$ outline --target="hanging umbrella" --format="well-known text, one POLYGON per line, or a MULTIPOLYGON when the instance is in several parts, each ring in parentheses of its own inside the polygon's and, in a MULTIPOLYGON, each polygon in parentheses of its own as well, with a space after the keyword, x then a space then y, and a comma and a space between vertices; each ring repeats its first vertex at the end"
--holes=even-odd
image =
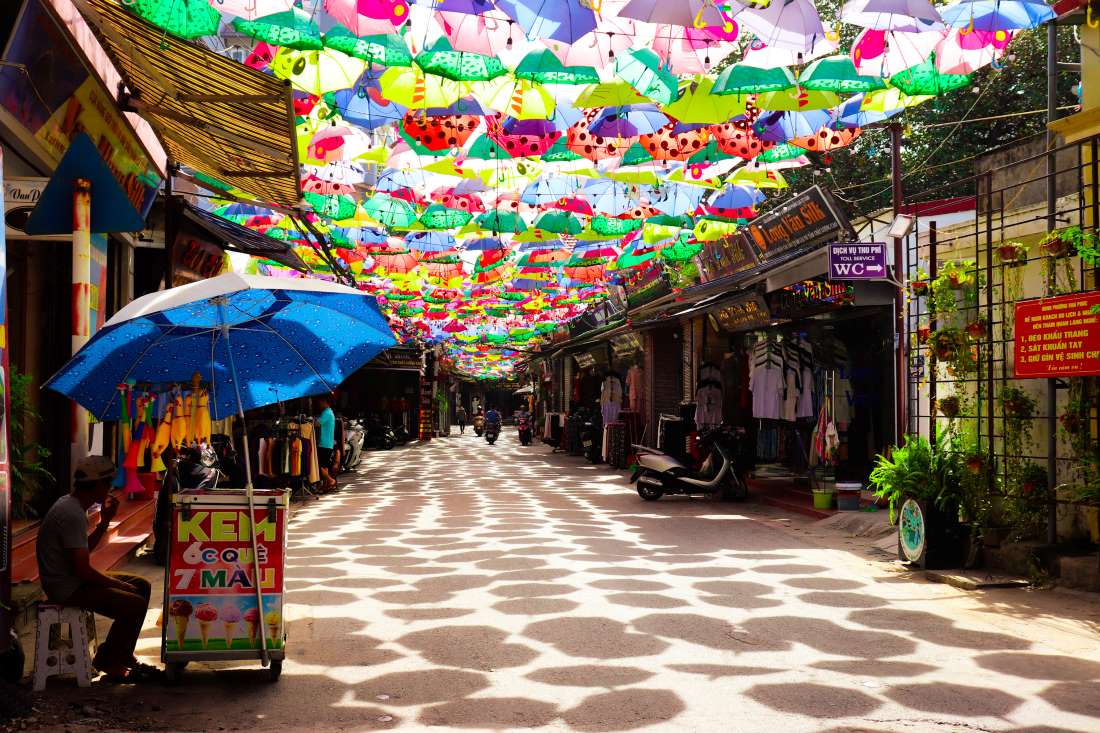
POLYGON ((406 274, 410 273, 419 266, 419 261, 416 254, 407 250, 401 251, 396 251, 381 252, 373 255, 375 262, 375 269, 384 269, 387 273, 402 274, 406 274))
POLYGON ((1033 28, 1051 20, 1056 16, 1054 10, 1043 2, 1024 0, 965 0, 943 7, 940 14, 943 20, 948 26, 989 33, 997 31, 1033 28))
POLYGON ((502 12, 496 10, 473 14, 446 11, 436 12, 436 21, 455 50, 477 53, 497 57, 511 49, 515 40, 523 37, 519 28, 513 29, 515 22, 502 12))
POLYGON ((436 230, 445 230, 463 226, 473 218, 473 214, 468 211, 450 208, 438 203, 433 203, 420 215, 419 222, 429 229, 436 230))
POLYGON ((794 89, 797 83, 790 71, 784 68, 767 69, 748 65, 742 63, 729 66, 715 80, 711 93, 717 95, 740 95, 794 89))
POLYGON ((872 91, 886 86, 882 79, 876 76, 862 75, 858 72, 852 60, 846 55, 837 55, 818 59, 810 63, 799 76, 799 85, 803 88, 815 91, 827 91, 847 94, 872 91))
POLYGON ((399 122, 408 110, 404 107, 385 98, 378 87, 361 85, 353 89, 343 89, 330 95, 330 104, 337 110, 345 121, 368 129, 373 130, 388 124, 399 122))
POLYGON ((461 248, 468 251, 479 251, 483 252, 496 251, 502 251, 506 249, 505 246, 498 237, 483 237, 465 241, 461 248))
POLYGON ((696 209, 704 193, 703 188, 673 184, 667 184, 661 187, 659 195, 651 200, 651 206, 667 215, 678 216, 690 213, 696 209))
POLYGON ((768 46, 785 49, 804 54, 812 51, 817 41, 826 35, 819 15, 816 8, 811 0, 773 0, 765 9, 752 6, 739 10, 735 15, 737 21, 745 28, 751 31, 760 41, 768 46))
POLYGON ((731 21, 732 30, 730 39, 717 39, 707 31, 694 28, 684 28, 668 25, 658 26, 653 43, 653 50, 661 59, 667 69, 675 74, 705 74, 737 50, 737 46, 730 41, 736 40, 738 29, 737 24, 731 21))
POLYGON ((884 121, 904 111, 905 107, 901 106, 883 111, 875 111, 863 109, 864 95, 856 95, 846 101, 838 108, 835 121, 828 125, 834 129, 843 129, 855 127, 862 127, 884 121))
POLYGON ((455 81, 482 81, 492 79, 507 73, 507 69, 499 59, 481 54, 455 50, 445 36, 441 37, 416 56, 414 61, 424 72, 455 81))
POLYGON ((537 179, 524 188, 520 196, 520 201, 533 206, 543 206, 567 196, 571 196, 577 192, 580 183, 578 179, 569 176, 547 175, 537 179))
POLYGON ((320 50, 323 46, 319 28, 307 12, 295 7, 290 11, 260 17, 253 20, 235 19, 232 24, 235 30, 244 35, 284 48, 302 50, 320 50))
POLYGON ((790 144, 809 150, 820 152, 825 152, 850 145, 861 133, 861 128, 834 129, 824 127, 814 135, 791 139, 790 144))
POLYGON ((657 24, 668 24, 687 28, 702 25, 722 26, 726 20, 717 8, 717 4, 712 0, 630 0, 619 12, 620 16, 657 24))
POLYGON ((390 68, 380 76, 380 88, 383 97, 411 109, 419 109, 448 106, 462 97, 464 89, 462 85, 452 80, 433 75, 428 75, 418 68, 390 68))
POLYGON ((590 4, 582 0, 495 0, 497 7, 517 22, 529 38, 570 43, 574 43, 590 32, 595 30, 597 25, 596 16, 590 4))
POLYGON ((745 65, 768 69, 800 65, 819 57, 836 53, 839 45, 835 39, 825 36, 813 39, 812 48, 808 51, 791 49, 768 45, 756 38, 749 43, 740 62, 745 65))
POLYGON ((322 127, 310 139, 308 149, 308 158, 314 160, 326 163, 330 162, 352 160, 372 148, 372 141, 359 127, 330 125, 322 127))
POLYGON ((492 141, 506 150, 509 156, 516 158, 541 155, 551 148, 562 135, 561 131, 555 129, 552 123, 546 120, 517 120, 509 117, 502 121, 498 114, 486 118, 488 134, 492 141))
POLYGON ((994 62, 1005 53, 1006 48, 1013 38, 1013 31, 995 31, 991 33, 977 30, 969 32, 956 28, 951 30, 935 48, 936 68, 938 72, 948 74, 970 74, 994 62))
POLYGON ((887 31, 918 32, 929 30, 941 30, 944 26, 938 12, 928 0, 846 0, 840 11, 840 20, 864 28, 887 31))
POLYGON ((669 123, 669 119, 652 104, 638 104, 620 107, 608 107, 599 112, 588 127, 594 135, 609 138, 629 138, 644 134, 651 134, 669 123))
POLYGON ((798 137, 803 137, 813 135, 824 126, 834 122, 834 117, 828 110, 810 110, 803 112, 790 111, 786 112, 772 112, 761 116, 753 125, 753 132, 761 140, 780 143, 798 137))
POLYGON ((507 210, 495 209, 478 216, 476 220, 479 226, 494 233, 520 233, 526 231, 527 227, 523 220, 517 212, 507 210))
POLYGON ((535 119, 546 120, 552 118, 555 107, 555 99, 538 84, 527 80, 503 76, 493 80, 472 85, 474 93, 482 100, 486 107, 519 120, 535 119))
POLYGON ((557 210, 559 211, 548 211, 540 216, 534 224, 535 228, 559 234, 575 235, 583 229, 581 222, 573 215, 566 211, 557 210))
MULTIPOLYGON (((710 127, 711 133, 720 151, 732 155, 749 160, 771 147, 774 143, 759 139, 753 132, 750 125, 740 125, 734 122, 710 127)), ((683 182, 691 182, 687 180, 683 182)))
POLYGON ((744 111, 745 101, 743 97, 735 94, 723 95, 711 94, 715 80, 705 76, 698 77, 684 86, 678 99, 671 103, 662 107, 662 111, 668 116, 681 122, 714 124, 724 122, 744 111))
POLYGON ((757 204, 762 203, 765 199, 764 194, 758 189, 753 186, 743 185, 731 185, 713 195, 702 207, 708 215, 721 217, 729 219, 748 218, 755 216, 757 204))
POLYGON ((591 216, 593 211, 591 206, 583 195, 569 195, 563 196, 549 204, 550 208, 558 209, 562 211, 587 216, 591 216))
POLYGON ((471 137, 481 122, 481 117, 474 115, 447 115, 431 116, 423 111, 411 111, 406 113, 402 121, 402 130, 419 144, 432 151, 437 151, 460 147, 471 137))
POLYGON ((362 36, 392 32, 406 23, 409 18, 409 6, 406 0, 325 0, 324 5, 325 10, 332 18, 358 35, 362 36))
POLYGON ((677 97, 678 85, 675 75, 663 68, 661 59, 652 49, 640 48, 628 52, 615 59, 614 69, 619 78, 631 85, 638 93, 655 101, 666 104, 670 103, 677 97))
POLYGON ((870 74, 882 77, 889 76, 921 63, 927 59, 944 37, 945 32, 933 31, 916 33, 867 29, 859 34, 853 42, 850 51, 850 57, 857 71, 862 74, 870 74))
POLYGON ((133 14, 174 35, 188 40, 217 34, 221 20, 220 13, 205 0, 133 0, 122 5, 133 14))
POLYGON ((323 42, 326 47, 337 50, 365 61, 369 64, 376 64, 389 67, 396 66, 412 66, 413 58, 403 38, 393 34, 381 34, 359 37, 342 26, 336 26, 324 35, 323 42))
POLYGON ((375 220, 391 227, 405 228, 411 225, 418 219, 415 210, 406 202, 386 194, 376 194, 366 199, 363 205, 364 211, 375 220))
POLYGON ((935 53, 929 59, 917 65, 889 77, 890 85, 909 95, 938 95, 968 85, 970 81, 970 76, 963 74, 944 74, 937 71, 935 64, 935 53))
POLYGON ((828 91, 816 91, 800 87, 795 89, 763 93, 757 96, 755 104, 762 110, 775 111, 802 111, 820 109, 825 109, 837 106, 840 102, 840 98, 836 93, 828 91))
POLYGON ((275 55, 270 64, 270 71, 274 76, 289 81, 293 88, 317 96, 343 89, 355 87, 364 73, 365 62, 341 53, 327 50, 296 50, 282 47, 275 55))
POLYGON ((570 162, 582 159, 582 157, 568 148, 566 138, 560 137, 541 156, 540 160, 548 162, 570 162))
POLYGON ((527 53, 516 67, 514 73, 516 78, 547 84, 561 84, 574 85, 599 83, 599 77, 595 69, 590 66, 575 66, 567 67, 548 49, 534 49, 527 53))
POLYGON ((405 235, 405 241, 409 249, 421 252, 442 252, 454 249, 456 245, 456 241, 454 237, 444 232, 432 231, 415 231, 405 235))
MULTIPOLYGON (((671 121, 651 134, 644 134, 639 137, 638 145, 649 153, 653 159, 662 161, 675 160, 685 160, 702 150, 710 136, 709 128, 686 125, 679 122, 671 121)), ((625 158, 622 165, 627 165, 625 158)))
POLYGON ((296 0, 215 0, 218 10, 227 14, 249 20, 253 20, 259 17, 292 10, 296 0))

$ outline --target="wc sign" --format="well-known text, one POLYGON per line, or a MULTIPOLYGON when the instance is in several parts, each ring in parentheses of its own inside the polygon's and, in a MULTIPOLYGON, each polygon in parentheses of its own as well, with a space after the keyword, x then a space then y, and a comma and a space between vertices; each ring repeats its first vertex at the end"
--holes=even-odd
POLYGON ((828 255, 829 266, 828 273, 828 280, 870 280, 887 279, 887 245, 881 242, 869 243, 854 242, 829 244, 828 255))

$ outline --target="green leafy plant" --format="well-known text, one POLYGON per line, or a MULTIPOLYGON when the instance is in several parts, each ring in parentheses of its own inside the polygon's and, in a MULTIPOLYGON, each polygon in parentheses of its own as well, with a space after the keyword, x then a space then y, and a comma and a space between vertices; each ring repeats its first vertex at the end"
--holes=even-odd
POLYGON ((1053 496, 1049 487, 1046 468, 1028 461, 1019 470, 1007 490, 1004 505, 1004 518, 1013 528, 1011 536, 1015 539, 1042 536, 1046 525, 1048 508, 1053 496))
POLYGON ((950 448, 951 433, 938 433, 931 441, 920 435, 906 435, 902 446, 893 448, 888 455, 876 455, 875 465, 869 477, 870 483, 875 489, 875 496, 888 500, 891 522, 895 521, 898 506, 908 497, 931 502, 942 510, 948 510, 953 506, 957 507, 960 496, 960 481, 962 470, 961 456, 950 448))
POLYGON ((974 371, 977 367, 977 363, 974 349, 963 330, 955 327, 944 327, 938 329, 931 334, 928 341, 928 348, 935 359, 948 365, 952 373, 956 375, 963 375, 974 371))
POLYGON ((1039 243, 1039 247, 1045 255, 1043 262, 1044 276, 1055 294, 1070 293, 1078 290, 1075 268, 1071 256, 1083 248, 1090 253, 1096 246, 1095 234, 1083 232, 1079 226, 1072 226, 1047 233, 1039 243))
POLYGON ((28 398, 33 376, 11 369, 10 374, 10 439, 13 509, 15 516, 26 516, 30 501, 42 487, 56 485, 56 478, 46 467, 44 462, 52 454, 47 448, 35 442, 28 442, 26 427, 42 423, 43 419, 28 398))
POLYGON ((1002 264, 1011 265, 1021 264, 1027 262, 1029 250, 1028 246, 1016 241, 1001 243, 996 249, 996 253, 999 259, 1002 264))
POLYGON ((918 268, 909 280, 909 286, 910 292, 913 297, 920 297, 927 294, 930 286, 929 274, 925 269, 918 268))
POLYGON ((937 399, 937 405, 939 410, 946 418, 953 419, 959 415, 961 408, 961 402, 958 396, 952 395, 937 399))

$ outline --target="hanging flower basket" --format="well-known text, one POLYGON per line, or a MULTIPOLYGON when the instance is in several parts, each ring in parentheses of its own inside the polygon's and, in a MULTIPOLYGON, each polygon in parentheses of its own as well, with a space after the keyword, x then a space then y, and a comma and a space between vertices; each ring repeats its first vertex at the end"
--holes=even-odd
POLYGON ((1028 258, 1028 247, 1018 242, 1006 242, 997 247, 996 252, 999 259, 1002 263, 1012 265, 1026 263, 1028 258))
POLYGON ((917 337, 919 345, 926 345, 931 335, 931 325, 919 325, 917 331, 917 337))
POLYGON ((1069 434, 1074 435, 1078 434, 1084 426, 1084 422, 1080 414, 1069 412, 1058 417, 1062 426, 1069 434))
POLYGON ((1073 253, 1074 249, 1072 243, 1067 237, 1063 237, 1061 232, 1051 232, 1040 241, 1039 246, 1046 256, 1054 258, 1061 258, 1069 256, 1073 253))
POLYGON ((1006 418, 1018 420, 1026 420, 1033 417, 1036 409, 1036 401, 1028 394, 1017 387, 1007 387, 1002 390, 1000 397, 1001 402, 1006 418))
POLYGON ((920 297, 927 294, 930 285, 928 280, 916 280, 909 283, 911 293, 915 297, 920 297))
POLYGON ((966 458, 966 467, 969 472, 975 475, 981 475, 985 469, 986 463, 985 455, 977 454, 972 454, 966 458))
POLYGON ((951 361, 956 355, 958 351, 958 344, 954 331, 938 331, 929 338, 930 347, 938 360, 945 361, 951 361))
POLYGON ((950 419, 956 417, 959 413, 961 408, 960 399, 956 396, 950 396, 937 400, 938 409, 944 416, 950 419))
POLYGON ((978 319, 968 324, 965 329, 967 334, 972 340, 977 341, 985 339, 989 333, 988 322, 984 319, 978 319))

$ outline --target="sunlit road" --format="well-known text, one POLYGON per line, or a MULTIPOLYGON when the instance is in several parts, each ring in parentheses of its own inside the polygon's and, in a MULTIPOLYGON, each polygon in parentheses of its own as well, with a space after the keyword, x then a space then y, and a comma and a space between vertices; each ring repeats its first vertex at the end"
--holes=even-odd
MULTIPOLYGON (((968 593, 917 579, 847 551, 818 547, 766 520, 759 508, 683 498, 644 504, 617 473, 535 446, 521 448, 510 430, 495 447, 468 435, 367 456, 360 473, 341 493, 295 510, 288 567, 289 658, 280 682, 270 685, 255 666, 230 669, 193 664, 180 688, 113 692, 158 704, 157 721, 172 730, 271 728, 286 730, 420 729, 431 726, 470 730, 798 732, 869 731, 1099 731, 1100 650, 1095 600, 1080 595, 1012 590, 968 593)), ((139 652, 157 656, 153 613, 139 652)))

